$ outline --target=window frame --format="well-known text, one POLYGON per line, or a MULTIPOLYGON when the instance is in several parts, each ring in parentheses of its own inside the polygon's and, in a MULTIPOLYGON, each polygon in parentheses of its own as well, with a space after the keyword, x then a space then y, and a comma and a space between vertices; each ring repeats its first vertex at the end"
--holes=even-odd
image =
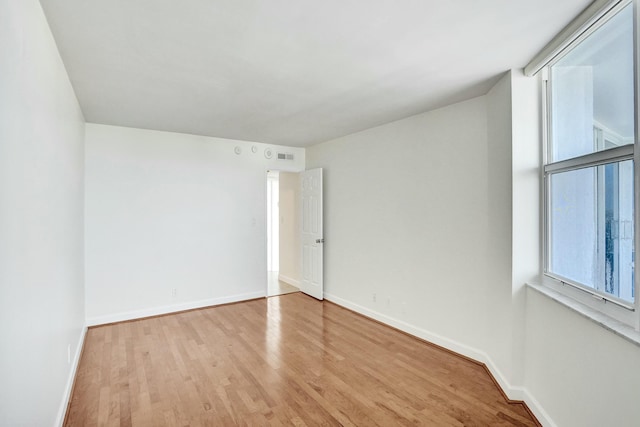
MULTIPOLYGON (((635 297, 632 303, 570 280, 550 271, 550 238, 551 202, 550 179, 553 174, 629 160, 633 160, 634 210, 634 247, 640 250, 640 149, 635 149, 639 142, 639 132, 640 114, 639 110, 640 86, 639 65, 640 59, 640 14, 638 0, 622 0, 612 5, 583 32, 569 42, 563 50, 541 68, 542 94, 542 149, 543 163, 541 169, 542 197, 542 257, 541 274, 543 284, 581 303, 640 331, 640 281, 639 274, 634 274, 634 289, 635 297), (552 81, 550 77, 550 68, 557 63, 576 47, 593 34, 607 22, 631 3, 633 22, 634 111, 634 139, 632 143, 568 159, 548 163, 550 157, 550 143, 552 139, 552 81)), ((640 262, 637 255, 634 260, 634 271, 640 273, 640 262)))

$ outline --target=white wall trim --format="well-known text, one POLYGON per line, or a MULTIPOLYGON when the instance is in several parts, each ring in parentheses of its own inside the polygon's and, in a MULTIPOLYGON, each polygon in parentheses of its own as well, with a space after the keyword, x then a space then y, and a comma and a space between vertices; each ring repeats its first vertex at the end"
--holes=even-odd
POLYGON ((189 302, 166 306, 155 307, 132 311, 116 313, 112 314, 87 318, 87 326, 93 326, 124 321, 165 314, 206 307, 237 302, 266 297, 266 291, 262 291, 240 294, 223 297, 189 302))
POLYGON ((520 388, 523 392, 523 396, 522 400, 526 403, 528 407, 542 425, 548 427, 557 427, 557 425, 552 419, 549 415, 544 409, 538 400, 526 389, 520 388))
POLYGON ((485 364, 506 395, 512 400, 517 400, 524 401, 536 417, 544 426, 555 427, 556 425, 549 416, 536 399, 530 394, 528 390, 522 387, 514 387, 509 383, 490 357, 484 352, 437 334, 433 333, 410 324, 351 302, 334 295, 324 292, 324 298, 336 304, 405 332, 409 334, 485 364))
POLYGON ((279 274, 278 279, 279 280, 287 283, 293 286, 300 288, 300 281, 281 274, 279 274))
POLYGON ((87 326, 85 325, 82 329, 75 352, 65 389, 56 420, 55 426, 62 427, 71 396, 71 394, 76 376, 77 371, 87 331, 87 326))

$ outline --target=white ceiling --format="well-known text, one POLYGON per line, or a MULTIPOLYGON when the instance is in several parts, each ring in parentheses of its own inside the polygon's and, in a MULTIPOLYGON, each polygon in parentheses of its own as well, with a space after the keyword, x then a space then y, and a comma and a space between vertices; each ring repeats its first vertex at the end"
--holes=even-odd
POLYGON ((87 121, 98 123, 188 133, 295 146, 307 146, 486 93, 505 70, 522 66, 591 1, 587 0, 182 0, 40 0, 44 9, 87 121))

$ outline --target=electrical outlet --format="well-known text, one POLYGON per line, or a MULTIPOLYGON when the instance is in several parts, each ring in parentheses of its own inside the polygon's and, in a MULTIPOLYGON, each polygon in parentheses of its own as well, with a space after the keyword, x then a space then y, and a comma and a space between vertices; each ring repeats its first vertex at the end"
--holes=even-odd
POLYGON ((172 297, 175 298, 176 298, 177 294, 177 290, 176 288, 172 288, 172 297))
POLYGON ((390 298, 387 298, 386 300, 387 308, 390 308, 391 306, 391 302, 390 298))
POLYGON ((373 293, 372 296, 372 301, 375 302, 377 301, 377 297, 376 293, 373 293))

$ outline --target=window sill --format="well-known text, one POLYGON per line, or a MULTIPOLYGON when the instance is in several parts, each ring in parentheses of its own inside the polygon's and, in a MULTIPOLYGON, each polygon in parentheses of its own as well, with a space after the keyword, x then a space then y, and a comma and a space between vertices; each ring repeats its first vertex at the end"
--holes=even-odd
POLYGON ((640 347, 640 332, 629 326, 577 301, 554 290, 546 286, 532 283, 527 283, 528 287, 566 307, 606 329, 634 344, 640 347))

